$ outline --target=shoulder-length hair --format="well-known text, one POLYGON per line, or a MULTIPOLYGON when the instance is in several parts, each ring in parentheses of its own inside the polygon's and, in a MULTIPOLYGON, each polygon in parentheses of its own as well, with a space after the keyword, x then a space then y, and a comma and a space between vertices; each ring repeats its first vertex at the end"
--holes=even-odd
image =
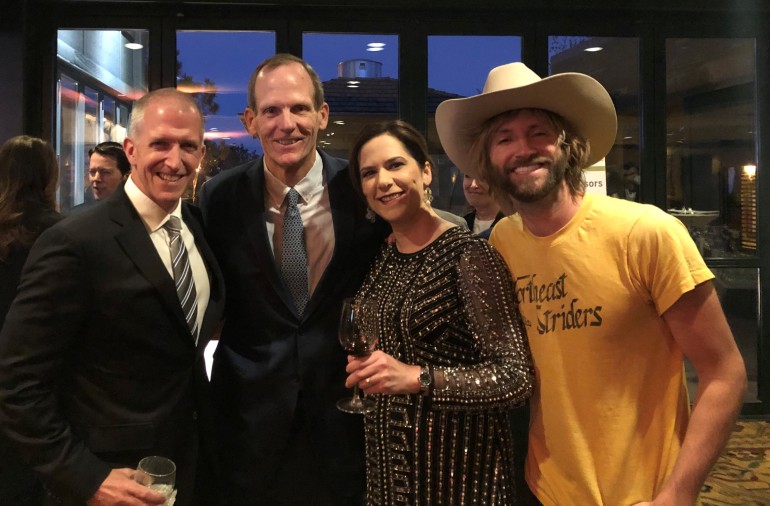
POLYGON ((0 149, 0 260, 6 259, 13 246, 29 246, 35 239, 36 230, 28 230, 24 223, 24 218, 28 213, 48 210, 52 211, 56 208, 55 193, 58 181, 58 166, 55 153, 50 144, 39 138, 27 136, 18 136, 7 140, 0 149))
POLYGON ((586 166, 590 149, 589 142, 581 136, 571 124, 563 117, 550 111, 539 109, 516 109, 499 114, 484 122, 474 137, 475 139, 471 147, 472 159, 476 161, 481 179, 490 184, 493 193, 497 197, 502 190, 495 184, 497 178, 491 177, 496 169, 492 165, 489 153, 489 145, 492 136, 502 124, 518 115, 522 111, 526 110, 543 116, 558 137, 556 143, 563 150, 567 163, 564 179, 573 198, 585 192, 585 180, 583 171, 586 166))

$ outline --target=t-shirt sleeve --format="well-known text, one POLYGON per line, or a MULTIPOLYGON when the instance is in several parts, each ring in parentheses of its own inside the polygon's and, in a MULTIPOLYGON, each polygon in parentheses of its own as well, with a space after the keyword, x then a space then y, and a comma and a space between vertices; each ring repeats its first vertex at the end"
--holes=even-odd
POLYGON ((673 305, 680 297, 700 284, 715 277, 708 268, 685 226, 676 218, 656 208, 651 208, 639 216, 629 232, 628 258, 629 270, 633 279, 649 294, 660 316, 673 305))

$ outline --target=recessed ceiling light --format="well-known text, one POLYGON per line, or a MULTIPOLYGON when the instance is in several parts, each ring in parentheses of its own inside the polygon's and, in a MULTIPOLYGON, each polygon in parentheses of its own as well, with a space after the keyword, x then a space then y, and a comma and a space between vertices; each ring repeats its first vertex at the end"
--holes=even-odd
POLYGON ((347 84, 351 85, 355 85, 360 84, 360 81, 354 80, 351 80, 347 81, 347 84))
POLYGON ((382 47, 370 47, 366 49, 369 52, 379 52, 384 50, 384 48, 382 47))
POLYGON ((603 48, 601 47, 595 46, 597 47, 590 47, 585 49, 584 51, 589 52, 597 52, 603 50, 603 48))
POLYGON ((624 140, 629 140, 633 138, 632 136, 626 136, 625 135, 624 140))
POLYGON ((367 43, 367 47, 374 48, 383 48, 387 45, 385 43, 377 42, 367 43))
POLYGON ((344 125, 345 123, 345 121, 341 120, 337 120, 332 123, 339 125, 344 125))
POLYGON ((351 88, 357 88, 360 86, 356 85, 350 85, 350 84, 346 87, 351 88))
POLYGON ((134 42, 129 42, 124 45, 127 49, 134 50, 138 50, 143 48, 144 47, 142 44, 134 42))

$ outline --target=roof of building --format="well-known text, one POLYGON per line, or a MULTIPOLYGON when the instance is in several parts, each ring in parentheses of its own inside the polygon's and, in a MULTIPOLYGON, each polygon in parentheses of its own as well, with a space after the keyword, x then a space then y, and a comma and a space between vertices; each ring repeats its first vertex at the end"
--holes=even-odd
MULTIPOLYGON (((342 77, 323 82, 325 98, 331 110, 338 114, 385 115, 398 115, 398 80, 389 77, 375 78, 366 78, 358 77, 354 78, 342 77), (358 81, 357 88, 351 88, 347 83, 352 80, 358 81)), ((434 114, 437 106, 444 100, 454 98, 461 98, 461 95, 428 88, 427 95, 427 109, 429 114, 434 114)))

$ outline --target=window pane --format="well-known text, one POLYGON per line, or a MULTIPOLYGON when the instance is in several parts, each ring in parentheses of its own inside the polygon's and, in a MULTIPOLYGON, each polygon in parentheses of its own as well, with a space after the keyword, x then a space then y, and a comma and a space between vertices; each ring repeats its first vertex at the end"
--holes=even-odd
POLYGON ((63 212, 92 197, 87 181, 88 150, 98 143, 108 140, 122 142, 125 136, 127 124, 127 116, 131 103, 147 92, 148 33, 144 30, 59 30, 57 34, 57 99, 55 139, 60 168, 59 204, 63 212), (115 118, 119 111, 121 118, 115 118))
POLYGON ((84 124, 84 111, 82 111, 82 98, 78 90, 79 86, 78 82, 66 75, 62 74, 57 82, 56 147, 60 172, 58 194, 58 201, 63 209, 70 209, 76 200, 82 202, 82 194, 83 182, 82 177, 83 171, 74 169, 84 167, 84 156, 82 132, 84 128, 77 126, 84 124))
POLYGON ((319 147, 336 157, 347 158, 355 137, 365 124, 398 117, 398 36, 385 34, 304 33, 303 38, 303 58, 316 70, 323 84, 325 99, 330 109, 330 117, 327 129, 319 135, 319 147))
POLYGON ((202 182, 224 170, 243 164, 262 154, 261 145, 246 130, 242 122, 242 114, 248 103, 247 90, 251 73, 265 59, 275 53, 275 32, 250 32, 178 31, 177 36, 177 89, 193 94, 204 115, 206 155, 201 165, 201 181, 196 176, 189 196, 195 197, 202 182))
POLYGON ((549 38, 549 62, 550 74, 569 72, 577 72, 589 75, 601 83, 608 91, 616 108, 618 119, 618 132, 614 146, 605 159, 605 181, 599 183, 605 185, 607 195, 634 201, 640 201, 640 185, 642 174, 640 163, 639 68, 639 42, 637 38, 554 36, 549 38))
POLYGON ((481 93, 487 76, 490 70, 500 65, 521 61, 521 38, 517 36, 428 36, 428 85, 427 102, 428 130, 427 137, 431 156, 436 166, 431 186, 434 198, 433 205, 462 216, 471 210, 466 201, 463 189, 463 177, 459 170, 449 160, 440 144, 435 125, 435 110, 443 100, 471 96, 481 93))
POLYGON ((756 161, 755 116, 756 100, 755 96, 754 39, 667 39, 666 49, 667 206, 688 226, 704 257, 746 257, 756 255, 756 161))
MULTIPOLYGON (((712 271, 715 275, 714 285, 739 349, 744 359, 748 377, 748 386, 744 402, 758 402, 757 382, 758 378, 759 298, 758 270, 751 268, 713 268, 712 271)), ((687 367, 688 388, 690 392, 691 402, 695 399, 694 395, 697 384, 697 376, 692 366, 688 362, 687 367)))

